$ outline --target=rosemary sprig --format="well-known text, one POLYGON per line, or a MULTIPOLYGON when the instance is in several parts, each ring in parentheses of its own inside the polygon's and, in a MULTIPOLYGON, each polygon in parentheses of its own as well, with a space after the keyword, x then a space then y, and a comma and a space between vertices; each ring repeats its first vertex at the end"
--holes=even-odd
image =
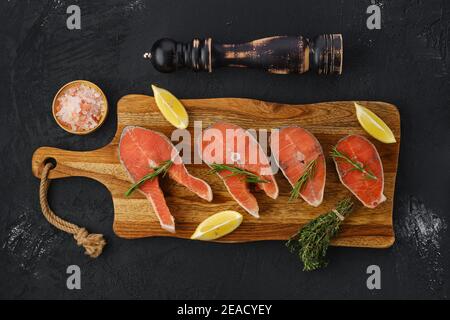
POLYGON ((168 160, 163 162, 159 165, 160 166, 154 167, 152 172, 147 174, 137 182, 131 186, 125 194, 126 197, 130 196, 131 194, 145 182, 153 179, 162 174, 163 178, 164 177, 170 168, 173 163, 173 161, 172 160, 168 160))
POLYGON ((316 170, 317 159, 314 159, 308 163, 303 174, 297 181, 294 185, 294 186, 290 194, 289 202, 290 201, 298 198, 300 193, 303 189, 308 181, 314 177, 316 170))
POLYGON ((251 183, 268 183, 269 181, 261 178, 261 177, 255 174, 240 168, 223 164, 220 164, 215 163, 211 164, 211 173, 218 173, 225 170, 232 172, 224 178, 240 175, 243 176, 246 182, 251 183))
POLYGON ((331 157, 335 159, 339 158, 344 160, 351 164, 354 167, 353 170, 357 170, 363 173, 370 179, 376 180, 377 178, 371 171, 365 168, 365 166, 351 159, 345 154, 339 151, 338 151, 336 147, 333 147, 330 153, 331 157))
POLYGON ((341 224, 344 218, 349 215, 353 208, 353 202, 350 197, 338 202, 335 209, 316 218, 301 228, 286 244, 291 252, 297 252, 300 259, 303 263, 304 266, 303 271, 312 271, 327 265, 326 257, 326 253, 332 239, 338 232, 341 224))

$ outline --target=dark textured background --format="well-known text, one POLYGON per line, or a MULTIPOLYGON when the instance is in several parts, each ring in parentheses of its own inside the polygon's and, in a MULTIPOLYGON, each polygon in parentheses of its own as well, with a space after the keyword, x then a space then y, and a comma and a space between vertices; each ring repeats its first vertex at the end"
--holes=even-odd
POLYGON ((0 3, 0 155, 0 298, 389 298, 448 298, 450 293, 449 174, 450 5, 450 1, 381 1, 382 30, 371 31, 366 28, 366 9, 370 2, 358 0, 265 1, 75 1, 27 1, 11 0, 0 3), (150 82, 167 88, 180 98, 221 97, 245 97, 288 103, 302 103, 335 100, 381 100, 396 104, 400 110, 402 122, 402 142, 394 213, 397 242, 388 250, 333 248, 328 252, 331 263, 326 269, 311 273, 302 272, 296 257, 288 252, 282 242, 264 242, 234 245, 214 244, 162 238, 127 241, 115 237, 112 231, 113 208, 110 194, 101 184, 87 179, 75 178, 54 181, 51 190, 51 206, 63 217, 106 235, 109 243, 103 255, 95 261, 84 256, 71 237, 56 230, 46 222, 40 212, 38 201, 38 180, 32 176, 30 165, 32 152, 39 146, 46 145, 75 150, 91 150, 107 144, 113 136, 116 128, 115 104, 121 96, 131 93, 149 93, 150 82), (344 74, 340 77, 321 77, 311 74, 300 76, 278 76, 250 70, 221 70, 212 74, 184 72, 173 74, 159 74, 140 56, 156 39, 166 36, 187 42, 194 36, 211 36, 219 42, 238 42, 271 35, 283 34, 312 36, 332 32, 343 32, 345 47, 344 74), (109 99, 112 111, 104 126, 93 134, 83 137, 71 135, 60 129, 53 120, 50 108, 53 95, 66 82, 79 78, 91 80, 103 88, 109 99), (79 4, 82 11, 82 31, 66 30, 66 7, 71 4, 79 4), (82 272, 82 291, 66 290, 66 267, 71 264, 80 265, 82 272), (380 265, 382 273, 382 290, 370 292, 366 287, 366 267, 372 264, 380 265))

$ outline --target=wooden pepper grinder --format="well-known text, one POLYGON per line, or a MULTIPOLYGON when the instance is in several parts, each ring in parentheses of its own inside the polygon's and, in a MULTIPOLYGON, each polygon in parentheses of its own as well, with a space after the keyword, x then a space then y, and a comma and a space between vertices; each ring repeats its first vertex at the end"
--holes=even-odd
POLYGON ((250 42, 239 44, 215 44, 211 38, 203 39, 195 39, 190 43, 180 43, 170 39, 164 38, 157 41, 152 46, 151 51, 144 54, 144 58, 150 59, 155 69, 161 72, 171 72, 184 68, 189 68, 195 71, 206 71, 210 72, 219 67, 240 67, 259 68, 275 74, 304 73, 311 69, 320 74, 341 74, 343 59, 343 42, 341 34, 323 34, 311 40, 301 36, 277 36, 255 40, 250 42))

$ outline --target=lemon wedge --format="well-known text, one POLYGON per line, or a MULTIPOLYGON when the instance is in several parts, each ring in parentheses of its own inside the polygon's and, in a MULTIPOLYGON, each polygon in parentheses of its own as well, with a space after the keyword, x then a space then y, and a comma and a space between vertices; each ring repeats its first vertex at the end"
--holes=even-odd
POLYGON ((174 126, 179 129, 186 129, 188 125, 189 121, 188 116, 186 110, 182 104, 173 94, 166 90, 152 85, 152 88, 157 106, 165 118, 174 126))
POLYGON ((199 224, 191 239, 200 240, 214 240, 226 235, 233 231, 242 223, 243 217, 239 212, 233 211, 228 210, 219 212, 209 217, 199 224))
POLYGON ((381 119, 374 113, 367 108, 358 104, 355 101, 356 115, 358 120, 360 124, 366 132, 376 139, 384 143, 395 143, 396 141, 394 134, 391 130, 382 119, 381 119))

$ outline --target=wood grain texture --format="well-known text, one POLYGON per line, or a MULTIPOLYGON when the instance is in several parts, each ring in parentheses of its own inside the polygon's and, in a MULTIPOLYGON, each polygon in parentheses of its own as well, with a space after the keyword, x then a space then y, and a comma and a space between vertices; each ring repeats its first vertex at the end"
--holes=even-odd
MULTIPOLYGON (((33 155, 32 164, 33 175, 39 177, 44 161, 49 158, 54 158, 58 164, 50 173, 50 179, 74 176, 88 177, 100 181, 111 191, 114 205, 114 231, 119 237, 132 238, 159 236, 170 236, 188 238, 203 219, 220 210, 236 210, 244 214, 244 221, 236 231, 220 239, 219 242, 239 242, 263 240, 286 240, 308 221, 333 208, 336 202, 351 193, 339 181, 332 160, 327 156, 327 179, 323 204, 315 209, 301 200, 288 202, 291 187, 279 171, 276 176, 280 189, 280 196, 276 201, 259 192, 254 192, 260 206, 260 219, 252 218, 231 198, 218 176, 209 174, 207 165, 188 165, 188 170, 193 174, 207 181, 212 187, 214 198, 211 203, 202 200, 182 186, 167 178, 162 181, 162 187, 169 207, 176 220, 176 235, 162 230, 150 204, 139 192, 127 198, 123 195, 131 183, 124 169, 119 163, 118 148, 119 137, 124 127, 130 125, 146 127, 164 133, 170 138, 173 128, 160 114, 152 97, 141 95, 127 95, 118 102, 118 126, 116 134, 110 144, 95 151, 77 152, 47 147, 38 148, 33 155)), ((291 105, 236 98, 182 100, 190 116, 190 130, 193 134, 193 121, 202 121, 205 128, 218 121, 228 121, 244 128, 269 129, 289 125, 300 125, 315 134, 327 155, 332 146, 342 137, 348 134, 367 135, 356 120, 353 102, 331 102, 301 105, 291 105)), ((391 246, 395 240, 392 220, 395 183, 400 142, 400 117, 396 106, 387 103, 359 101, 381 117, 393 131, 399 143, 387 145, 370 138, 379 151, 385 171, 385 194, 388 200, 374 209, 367 209, 358 203, 352 215, 344 222, 338 237, 333 241, 333 245, 343 246, 385 248, 391 246)))

